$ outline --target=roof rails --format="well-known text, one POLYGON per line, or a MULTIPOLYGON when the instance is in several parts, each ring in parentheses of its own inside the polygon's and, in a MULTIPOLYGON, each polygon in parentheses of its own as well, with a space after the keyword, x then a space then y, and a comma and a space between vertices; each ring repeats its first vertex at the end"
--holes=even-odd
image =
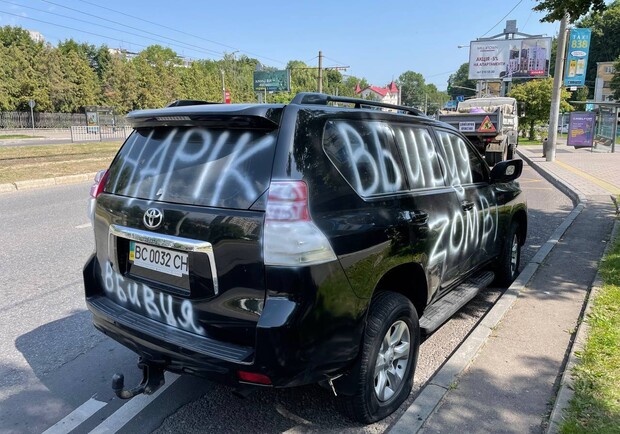
POLYGON ((197 105, 212 104, 216 104, 216 103, 200 100, 176 100, 165 106, 168 107, 175 107, 184 106, 197 105))
POLYGON ((330 102, 337 102, 353 104, 355 108, 361 108, 364 106, 383 108, 387 108, 403 112, 411 115, 420 116, 426 116, 423 112, 417 109, 410 107, 379 102, 357 98, 336 96, 319 93, 302 92, 297 94, 291 101, 292 104, 326 105, 330 102))

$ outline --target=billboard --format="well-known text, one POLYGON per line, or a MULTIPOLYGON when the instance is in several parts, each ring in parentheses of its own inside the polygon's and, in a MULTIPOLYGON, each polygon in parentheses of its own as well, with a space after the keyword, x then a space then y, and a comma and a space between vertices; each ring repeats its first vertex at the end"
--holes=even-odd
POLYGON ((537 38, 473 41, 470 44, 469 71, 469 79, 486 80, 492 80, 508 78, 517 78, 548 77, 551 51, 551 38, 547 37, 537 38))
POLYGON ((596 114, 592 112, 571 112, 569 116, 569 128, 567 140, 567 146, 574 146, 575 148, 582 147, 592 147, 594 135, 594 128, 596 120, 596 114))
POLYGON ((253 76, 253 87, 255 92, 263 91, 274 92, 290 92, 290 75, 289 70, 277 70, 275 71, 254 71, 253 76))
POLYGON ((564 86, 578 86, 583 87, 585 84, 585 78, 590 44, 591 30, 586 28, 573 28, 570 32, 564 76, 564 86))

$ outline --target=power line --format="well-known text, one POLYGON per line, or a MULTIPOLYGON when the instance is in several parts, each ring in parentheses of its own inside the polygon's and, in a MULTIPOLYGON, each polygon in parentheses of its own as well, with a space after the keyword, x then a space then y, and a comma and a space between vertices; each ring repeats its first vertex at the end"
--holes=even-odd
MULTIPOLYGON (((122 43, 127 41, 121 39, 115 38, 100 34, 79 29, 72 27, 50 22, 48 21, 38 19, 20 15, 0 10, 0 13, 13 16, 20 18, 34 21, 55 26, 64 28, 100 37, 114 40, 118 41, 122 43)), ((133 43, 133 45, 144 48, 148 48, 147 46, 139 44, 133 43)))
MULTIPOLYGON (((131 32, 126 30, 108 26, 81 19, 36 8, 15 3, 5 0, 0 0, 1 2, 49 14, 88 24, 93 25, 112 30, 121 32, 141 38, 147 38, 146 36, 131 32)), ((222 57, 223 53, 211 50, 165 37, 162 38, 167 39, 186 45, 186 47, 175 45, 178 47, 184 49, 190 49, 208 54, 216 54, 222 57)), ((150 38, 151 40, 172 46, 176 46, 161 39, 150 38)), ((89 14, 61 5, 56 5, 88 15, 89 14)), ((121 23, 116 22, 102 18, 102 20, 112 22, 112 23, 122 25, 121 23)), ((147 33, 155 36, 159 36, 156 34, 144 31, 142 32, 147 33)))
MULTIPOLYGON (((196 35, 162 24, 147 20, 143 17, 139 17, 106 7, 96 3, 86 0, 80 0, 81 2, 112 12, 148 23, 189 36, 199 39, 228 48, 235 50, 261 58, 273 61, 282 64, 287 64, 285 62, 255 53, 249 51, 241 50, 235 47, 212 40, 196 35)), ((55 4, 48 0, 40 0, 48 3, 55 4)))
POLYGON ((492 31, 494 29, 501 23, 502 23, 504 19, 510 15, 522 2, 524 0, 519 0, 515 6, 503 17, 490 29, 484 34, 481 36, 479 37, 482 38, 492 31))

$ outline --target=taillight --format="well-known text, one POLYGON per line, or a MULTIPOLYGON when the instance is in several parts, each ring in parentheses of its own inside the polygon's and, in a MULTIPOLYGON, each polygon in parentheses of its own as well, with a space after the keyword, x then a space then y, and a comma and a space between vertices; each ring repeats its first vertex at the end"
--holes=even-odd
POLYGON ((90 194, 91 198, 96 199, 102 192, 106 182, 109 174, 109 170, 101 170, 96 173, 92 187, 91 185, 90 194))
POLYGON ((336 260, 336 257, 327 238, 312 221, 310 217, 308 187, 303 181, 273 181, 270 185, 265 220, 264 247, 264 259, 266 265, 297 266, 317 264, 336 260))

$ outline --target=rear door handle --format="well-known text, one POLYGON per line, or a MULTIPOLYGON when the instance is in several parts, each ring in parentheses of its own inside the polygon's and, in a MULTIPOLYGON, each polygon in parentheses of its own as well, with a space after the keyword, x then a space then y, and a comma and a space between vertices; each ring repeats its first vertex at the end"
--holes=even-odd
POLYGON ((466 200, 465 200, 461 202, 461 206, 464 211, 469 211, 473 209, 474 203, 466 200))

